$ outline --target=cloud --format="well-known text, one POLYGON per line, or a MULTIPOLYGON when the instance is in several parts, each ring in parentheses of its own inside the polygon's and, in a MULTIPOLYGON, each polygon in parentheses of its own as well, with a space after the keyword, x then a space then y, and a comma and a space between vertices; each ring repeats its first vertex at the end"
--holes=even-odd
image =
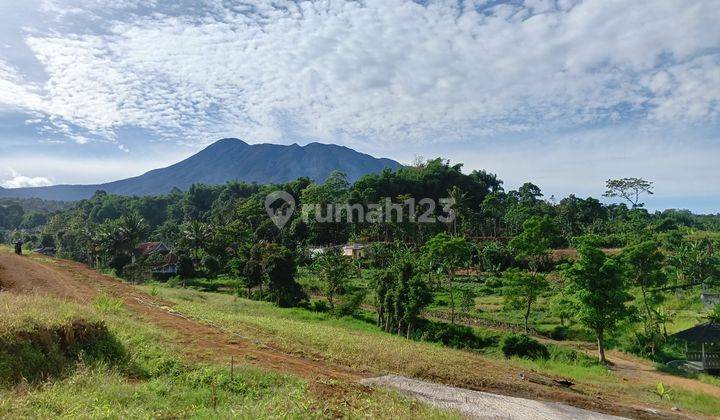
POLYGON ((30 177, 21 175, 11 168, 9 171, 11 178, 0 181, 0 185, 6 188, 38 187, 52 185, 52 182, 48 178, 44 177, 30 177))
POLYGON ((78 2, 45 1, 46 10, 75 10, 59 17, 64 25, 93 16, 96 28, 63 33, 61 25, 51 31, 29 33, 25 41, 47 76, 47 81, 25 88, 22 77, 0 66, 0 98, 10 91, 10 104, 44 114, 47 128, 86 142, 95 138, 115 140, 118 132, 127 126, 148 130, 163 138, 201 144, 225 135, 239 135, 252 141, 285 139, 289 137, 314 138, 343 143, 431 142, 469 139, 547 127, 562 128, 618 122, 661 125, 717 123, 720 115, 720 24, 720 11, 713 0, 691 2, 661 1, 610 2, 599 0, 527 1, 524 5, 479 1, 428 1, 423 3, 395 0, 301 2, 267 0, 252 3, 208 1, 193 8, 182 2, 175 7, 165 2, 108 7, 106 1, 93 1, 80 8, 78 2))

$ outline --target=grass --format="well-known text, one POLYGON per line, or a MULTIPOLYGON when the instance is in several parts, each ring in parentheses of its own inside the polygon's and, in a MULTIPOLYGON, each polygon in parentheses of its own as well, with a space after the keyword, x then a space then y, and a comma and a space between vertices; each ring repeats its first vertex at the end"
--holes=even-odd
MULTIPOLYGON (((373 323, 352 318, 335 318, 329 315, 298 308, 277 308, 268 303, 248 300, 220 294, 212 294, 180 289, 167 289, 163 291, 163 297, 176 303, 175 309, 190 316, 220 325, 230 330, 240 331, 244 334, 284 351, 335 362, 361 370, 384 371, 431 379, 439 379, 447 383, 463 385, 472 385, 491 380, 493 372, 485 369, 497 363, 514 365, 519 368, 533 367, 543 371, 551 371, 550 365, 529 361, 504 360, 496 347, 482 351, 492 359, 481 358, 476 352, 457 350, 432 343, 412 341, 380 331, 373 323)), ((589 370, 588 375, 596 373, 596 368, 578 364, 575 373, 582 377, 582 369, 589 370)), ((553 371, 563 374, 562 369, 558 368, 553 371)), ((479 334, 488 334, 488 331, 479 330, 479 334)), ((497 369, 498 373, 508 369, 497 369)))
POLYGON ((51 330, 63 327, 72 321, 81 318, 91 322, 100 319, 91 312, 89 313, 81 307, 62 300, 36 295, 17 295, 6 293, 0 293, 0 340, 6 340, 20 332, 32 331, 39 328, 51 330))
MULTIPOLYGON (((379 331, 372 323, 352 318, 335 318, 329 315, 298 308, 278 308, 268 303, 248 300, 224 294, 208 293, 184 289, 162 288, 162 297, 175 303, 175 309, 194 318, 215 324, 286 352, 329 361, 364 371, 393 373, 468 387, 500 388, 507 385, 508 377, 517 376, 511 372, 530 371, 548 375, 569 378, 578 383, 580 388, 591 394, 632 396, 637 400, 662 404, 649 386, 625 382, 592 358, 558 345, 549 345, 551 356, 550 360, 505 359, 495 346, 479 352, 457 350, 432 343, 412 341, 379 331)), ((676 399, 672 402, 684 410, 710 414, 718 414, 717 403, 709 394, 675 388, 676 399)), ((524 385, 513 381, 513 390, 521 390, 524 385)))
MULTIPOLYGON (((28 376, 23 380, 0 384, 0 418, 48 418, 52 417, 95 418, 242 418, 393 417, 452 418, 454 413, 444 413, 404 398, 395 393, 325 380, 309 381, 296 377, 262 370, 248 366, 236 366, 232 375, 227 367, 213 364, 192 364, 182 359, 183 350, 173 345, 173 335, 144 321, 127 310, 119 299, 101 294, 89 305, 83 306, 48 297, 15 295, 0 293, 0 375, 5 365, 12 373, 21 371, 16 354, 2 351, 14 337, 38 330, 48 331, 61 330, 79 319, 103 325, 121 351, 113 357, 88 357, 97 347, 84 349, 76 354, 73 362, 36 354, 34 359, 19 360, 27 365, 46 359, 56 364, 59 369, 51 375, 28 376)), ((63 341, 60 337, 47 336, 49 344, 63 341)))

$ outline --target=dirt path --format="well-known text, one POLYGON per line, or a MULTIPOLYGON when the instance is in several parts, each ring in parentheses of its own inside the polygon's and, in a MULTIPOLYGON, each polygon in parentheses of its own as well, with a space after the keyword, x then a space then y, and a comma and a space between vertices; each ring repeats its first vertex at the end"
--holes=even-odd
POLYGON ((440 408, 454 410, 469 418, 478 419, 500 419, 523 420, 527 419, 548 420, 586 420, 593 419, 604 420, 623 419, 623 417, 611 416, 573 407, 568 405, 551 402, 544 402, 522 398, 512 397, 447 386, 394 375, 389 375, 381 377, 363 380, 365 384, 385 386, 393 388, 410 397, 440 408))
POLYGON ((133 287, 101 274, 81 264, 63 260, 0 253, 0 282, 2 289, 15 293, 35 293, 56 296, 83 304, 90 304, 94 297, 102 293, 122 299, 127 309, 165 331, 171 332, 180 348, 187 350, 187 355, 193 359, 229 362, 232 355, 240 363, 250 364, 307 378, 321 377, 334 379, 357 380, 367 375, 323 362, 289 355, 224 332, 199 322, 185 318, 172 311, 171 305, 141 292, 133 287))
MULTIPOLYGON (((652 390, 660 381, 665 385, 708 394, 720 399, 720 387, 692 379, 674 375, 657 370, 651 361, 616 350, 606 350, 607 359, 612 364, 611 368, 614 373, 625 381, 642 385, 652 390)), ((594 343, 578 341, 559 341, 538 335, 530 334, 542 343, 550 343, 580 351, 593 358, 597 358, 597 349, 594 343)), ((460 323, 472 327, 480 326, 491 330, 517 332, 522 331, 522 327, 512 328, 507 328, 500 323, 493 323, 482 320, 475 322, 469 322, 465 319, 460 319, 460 323)), ((445 320, 444 316, 432 316, 431 319, 445 320)))
MULTIPOLYGON (((615 374, 630 382, 651 385, 656 385, 661 382, 671 388, 675 387, 693 391, 702 392, 720 399, 720 387, 692 379, 674 375, 657 370, 650 361, 616 350, 606 351, 606 357, 612 364, 611 368, 615 374)), ((592 344, 586 343, 574 343, 574 346, 579 350, 593 357, 597 356, 597 350, 592 344)), ((552 342, 562 345, 563 342, 552 342)))

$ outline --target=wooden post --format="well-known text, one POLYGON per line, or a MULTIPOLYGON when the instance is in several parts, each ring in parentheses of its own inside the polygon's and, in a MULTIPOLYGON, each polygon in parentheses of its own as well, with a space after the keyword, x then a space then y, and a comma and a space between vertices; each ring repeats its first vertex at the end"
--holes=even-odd
POLYGON ((702 346, 702 371, 704 372, 706 369, 706 359, 705 348, 705 344, 703 341, 702 346))

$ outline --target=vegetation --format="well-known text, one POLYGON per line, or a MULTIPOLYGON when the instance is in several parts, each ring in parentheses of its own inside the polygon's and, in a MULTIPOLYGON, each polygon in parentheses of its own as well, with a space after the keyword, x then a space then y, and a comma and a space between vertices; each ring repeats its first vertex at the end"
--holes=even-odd
MULTIPOLYGON (((651 213, 642 207, 641 196, 652 193, 652 182, 629 178, 608 181, 606 196, 623 198, 630 204, 604 204, 593 198, 566 197, 557 202, 543 199, 542 191, 530 182, 508 192, 496 176, 480 170, 464 175, 460 166, 438 159, 409 167, 368 175, 351 185, 342 173, 334 173, 322 184, 303 178, 286 184, 265 186, 234 183, 218 186, 194 185, 187 190, 154 197, 121 197, 99 192, 69 208, 56 208, 22 227, 16 215, 5 239, 22 238, 28 246, 54 246, 61 257, 77 260, 139 284, 151 281, 150 267, 159 262, 136 251, 139 242, 160 240, 171 248, 178 267, 177 276, 152 285, 152 294, 173 301, 180 312, 231 330, 253 331, 253 338, 285 351, 299 353, 361 369, 391 371, 467 386, 481 380, 479 371, 469 380, 461 368, 478 362, 477 353, 500 360, 507 355, 512 366, 617 385, 604 368, 608 349, 621 349, 658 362, 682 358, 682 347, 671 335, 708 317, 696 289, 717 290, 720 276, 720 217, 673 210, 651 213), (266 214, 264 196, 278 189, 292 196, 298 209, 310 204, 326 223, 296 211, 281 230, 266 214), (597 342, 597 362, 565 346, 547 345, 545 339, 597 342), (375 220, 351 220, 353 211, 345 211, 337 221, 323 209, 335 202, 373 213, 375 220), (350 242, 368 244, 364 259, 352 259, 341 254, 340 245, 350 242), (449 210, 456 217, 415 224, 411 219, 420 215, 443 216, 449 210), (410 199, 428 198, 437 201, 453 198, 447 208, 427 206, 410 199), (222 292, 208 295, 193 290, 222 292)), ((113 333, 112 320, 125 309, 115 298, 101 295, 92 302, 93 310, 113 333)), ((83 348, 64 352, 67 365, 80 364, 83 348)), ((130 389, 120 369, 113 380, 120 394, 130 389)), ((177 376, 157 379, 162 386, 176 380, 184 384, 192 368, 177 376)), ((306 395, 297 382, 283 382, 275 387, 306 395)), ((234 407, 250 403, 227 394, 234 407)), ((105 363, 121 364, 107 354, 99 358, 105 363)), ((681 399, 684 391, 673 388, 673 398, 681 399)), ((300 416, 306 412, 287 408, 300 416)), ((91 369, 86 378, 99 374, 91 369)), ((188 396, 196 391, 188 384, 188 396)), ((133 357, 118 353, 115 358, 133 357)))

